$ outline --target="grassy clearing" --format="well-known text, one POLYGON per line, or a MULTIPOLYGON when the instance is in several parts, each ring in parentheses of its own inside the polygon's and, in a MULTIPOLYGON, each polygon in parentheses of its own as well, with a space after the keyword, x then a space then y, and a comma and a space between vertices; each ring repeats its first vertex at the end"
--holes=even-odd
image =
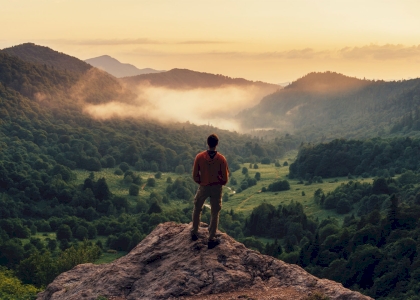
MULTIPOLYGON (((331 210, 325 210, 315 203, 313 199, 314 192, 321 187, 325 194, 332 191, 340 185, 348 182, 350 180, 346 177, 342 177, 325 179, 323 183, 314 183, 310 185, 299 184, 297 180, 289 180, 287 176, 289 173, 289 166, 275 167, 274 164, 266 165, 258 164, 259 169, 249 169, 249 162, 240 166, 248 168, 248 175, 253 178, 256 172, 260 172, 261 176, 261 180, 257 182, 257 185, 251 187, 237 194, 230 194, 229 201, 223 203, 224 209, 232 209, 238 212, 242 212, 246 215, 250 214, 253 208, 265 201, 275 206, 287 204, 294 201, 302 203, 306 214, 315 218, 323 219, 329 217, 335 217, 341 220, 347 215, 340 215, 331 210), (262 187, 267 187, 271 183, 279 180, 288 180, 290 185, 291 189, 287 191, 275 192, 261 192, 262 187)), ((242 173, 242 168, 231 175, 239 182, 235 188, 239 187, 241 181, 246 177, 242 173)), ((364 181, 371 182, 371 179, 364 179, 364 181)))
POLYGON ((38 232, 34 235, 30 235, 32 236, 29 238, 23 239, 21 239, 21 240, 24 245, 28 243, 29 243, 31 237, 32 238, 37 238, 41 240, 46 246, 47 244, 46 239, 48 238, 52 240, 56 239, 56 233, 54 232, 38 232))
MULTIPOLYGON (((103 169, 98 172, 93 172, 95 176, 95 180, 104 177, 111 192, 117 196, 126 197, 134 209, 134 207, 138 200, 145 200, 149 199, 151 193, 154 191, 164 196, 167 186, 169 185, 166 178, 171 177, 173 182, 177 177, 186 177, 190 175, 188 174, 181 175, 169 172, 163 173, 161 179, 155 179, 156 183, 155 187, 148 187, 146 184, 148 178, 154 178, 155 173, 151 172, 136 171, 132 170, 135 174, 140 176, 143 182, 138 196, 129 196, 129 186, 131 185, 124 182, 124 176, 114 174, 116 168, 111 168, 107 169, 103 169)), ((83 170, 76 170, 77 177, 76 184, 83 184, 84 180, 89 177, 91 172, 83 170)), ((172 209, 186 206, 188 204, 181 201, 170 201, 170 203, 163 206, 163 209, 172 209)))

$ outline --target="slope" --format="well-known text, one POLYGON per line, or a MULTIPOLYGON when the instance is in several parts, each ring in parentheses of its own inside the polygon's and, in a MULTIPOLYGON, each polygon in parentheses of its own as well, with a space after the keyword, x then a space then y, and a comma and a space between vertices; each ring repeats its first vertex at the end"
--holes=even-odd
POLYGON ((23 60, 31 63, 44 65, 50 67, 64 71, 65 70, 78 73, 84 73, 92 67, 90 65, 76 58, 66 54, 55 51, 47 47, 36 45, 33 43, 26 43, 19 45, 15 46, 1 50, 1 51, 10 55, 18 57, 23 60))
POLYGON ((76 58, 63 53, 58 52, 47 47, 37 45, 30 43, 24 44, 5 49, 0 52, 2 55, 3 67, 8 67, 3 74, 4 83, 14 88, 19 86, 17 91, 30 98, 35 99, 35 98, 44 100, 48 99, 55 103, 60 102, 67 105, 82 105, 85 103, 92 103, 94 104, 112 102, 110 101, 129 102, 135 100, 135 95, 129 90, 124 88, 116 78, 109 74, 96 68, 91 67, 90 65, 76 58), (49 79, 48 88, 44 88, 40 91, 40 82, 49 79), (21 68, 26 63, 25 70, 21 72, 12 73, 12 71, 21 68), (50 91, 55 90, 54 98, 50 96, 50 91), (13 81, 13 84, 8 84, 8 81, 13 81), (17 81, 15 77, 20 77, 17 81))
POLYGON ((108 55, 103 55, 95 58, 86 59, 85 62, 97 68, 101 69, 118 78, 122 77, 133 76, 144 74, 155 73, 159 73, 163 71, 155 70, 150 68, 146 68, 140 69, 131 64, 118 62, 118 60, 108 55))
POLYGON ((127 255, 109 264, 101 265, 84 264, 58 276, 44 291, 38 295, 38 300, 80 299, 85 298, 96 299, 100 297, 116 299, 172 299, 182 297, 197 296, 193 299, 205 299, 209 295, 222 297, 230 292, 238 292, 255 294, 263 290, 265 297, 274 296, 278 299, 303 299, 312 294, 322 294, 332 299, 372 299, 347 289, 340 284, 329 280, 316 278, 296 265, 289 265, 281 261, 248 249, 225 234, 221 234, 221 244, 210 250, 207 246, 207 229, 202 227, 199 231, 200 239, 192 243, 190 236, 190 228, 187 224, 165 223, 159 226, 127 255))
POLYGON ((352 138, 361 138, 387 134, 395 123, 408 113, 417 111, 420 100, 418 93, 413 91, 418 91, 420 86, 420 79, 394 82, 374 81, 362 80, 331 72, 311 73, 299 79, 280 91, 266 97, 257 105, 240 113, 237 117, 245 128, 275 128, 285 131, 305 134, 310 140, 330 139, 339 137, 352 138))

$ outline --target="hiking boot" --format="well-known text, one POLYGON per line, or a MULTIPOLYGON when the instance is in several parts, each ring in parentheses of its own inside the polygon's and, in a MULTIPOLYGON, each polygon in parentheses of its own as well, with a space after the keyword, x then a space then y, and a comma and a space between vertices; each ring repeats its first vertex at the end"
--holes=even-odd
POLYGON ((197 241, 198 240, 198 236, 197 233, 196 233, 192 231, 191 232, 191 240, 193 241, 197 241))
POLYGON ((208 249, 212 249, 216 247, 216 246, 220 244, 220 239, 216 238, 212 238, 214 239, 209 239, 208 242, 208 249))

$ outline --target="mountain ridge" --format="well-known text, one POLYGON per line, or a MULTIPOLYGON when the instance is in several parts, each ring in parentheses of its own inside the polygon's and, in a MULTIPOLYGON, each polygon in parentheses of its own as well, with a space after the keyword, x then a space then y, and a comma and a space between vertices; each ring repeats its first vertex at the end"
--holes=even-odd
POLYGON ((0 50, 0 51, 19 58, 25 61, 50 67, 56 68, 63 71, 67 70, 78 73, 84 73, 92 67, 88 64, 82 61, 77 58, 64 53, 59 52, 52 49, 48 47, 37 45, 33 43, 26 43, 14 46, 0 50))
POLYGON ((168 71, 159 73, 139 75, 131 77, 122 78, 121 80, 129 85, 135 85, 148 84, 155 86, 176 89, 208 88, 219 87, 225 85, 245 86, 254 85, 272 90, 273 92, 281 88, 279 85, 271 84, 259 81, 250 81, 243 78, 233 78, 219 74, 214 74, 205 72, 201 72, 185 69, 174 68, 168 71))
POLYGON ((85 60, 83 61, 93 66, 103 70, 114 76, 118 78, 139 75, 143 74, 156 73, 164 72, 164 71, 152 69, 153 68, 146 68, 140 69, 133 65, 128 63, 122 63, 116 59, 108 55, 103 55, 85 60))

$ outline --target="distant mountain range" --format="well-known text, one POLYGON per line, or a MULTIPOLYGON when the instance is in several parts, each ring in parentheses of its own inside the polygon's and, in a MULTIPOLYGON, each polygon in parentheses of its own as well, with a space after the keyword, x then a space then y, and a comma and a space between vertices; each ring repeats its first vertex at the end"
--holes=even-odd
POLYGON ((86 59, 85 62, 97 68, 101 69, 118 78, 133 76, 144 74, 165 72, 163 71, 157 70, 149 68, 140 69, 131 64, 118 62, 118 60, 108 55, 103 55, 95 58, 86 59))
POLYGON ((1 50, 0 83, 6 88, 10 88, 31 99, 50 99, 57 103, 88 103, 92 104, 114 102, 134 103, 138 89, 147 86, 186 90, 191 89, 209 89, 227 87, 249 88, 256 94, 254 107, 246 109, 238 106, 236 119, 244 130, 261 129, 276 129, 283 132, 303 135, 305 140, 321 141, 340 137, 347 138, 364 138, 368 137, 400 135, 420 136, 420 79, 416 79, 388 82, 377 80, 363 80, 332 72, 310 73, 282 88, 278 85, 255 81, 183 69, 173 69, 165 72, 145 74, 118 79, 72 56, 30 43, 26 43, 1 50))

